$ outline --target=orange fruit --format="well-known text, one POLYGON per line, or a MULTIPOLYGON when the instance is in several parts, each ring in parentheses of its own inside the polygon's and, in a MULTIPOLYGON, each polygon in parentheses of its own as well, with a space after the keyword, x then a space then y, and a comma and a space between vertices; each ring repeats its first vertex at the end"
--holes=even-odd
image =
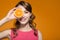
POLYGON ((14 15, 19 18, 23 16, 23 12, 22 9, 17 9, 14 11, 14 15))

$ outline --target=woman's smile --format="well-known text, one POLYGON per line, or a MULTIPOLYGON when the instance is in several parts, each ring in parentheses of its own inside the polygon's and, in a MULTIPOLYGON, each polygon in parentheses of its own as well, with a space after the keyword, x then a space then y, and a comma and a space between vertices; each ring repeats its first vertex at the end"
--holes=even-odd
POLYGON ((20 20, 22 22, 23 22, 28 18, 25 17, 21 17, 20 20))

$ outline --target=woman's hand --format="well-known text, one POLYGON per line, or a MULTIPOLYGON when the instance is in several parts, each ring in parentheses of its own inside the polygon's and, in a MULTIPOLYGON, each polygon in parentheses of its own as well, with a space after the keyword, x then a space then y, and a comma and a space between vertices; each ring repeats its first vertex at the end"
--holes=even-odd
POLYGON ((14 12, 16 9, 17 8, 12 8, 14 9, 11 9, 8 13, 6 17, 8 20, 16 19, 15 15, 14 17, 14 12))
POLYGON ((0 21, 0 26, 6 22, 12 20, 12 19, 16 19, 16 17, 15 17, 13 12, 17 9, 16 8, 12 8, 14 9, 11 9, 8 13, 6 17, 5 17, 1 20, 0 21))

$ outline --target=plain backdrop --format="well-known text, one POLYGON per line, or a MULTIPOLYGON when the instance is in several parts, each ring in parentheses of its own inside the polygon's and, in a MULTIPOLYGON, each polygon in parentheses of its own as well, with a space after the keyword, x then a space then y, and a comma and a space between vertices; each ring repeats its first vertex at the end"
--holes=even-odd
MULTIPOLYGON (((34 21, 37 25, 36 24, 36 28, 40 30, 42 34, 43 40, 60 40, 60 0, 24 0, 30 3, 32 7, 32 10, 34 14, 36 17, 34 21)), ((0 20, 6 16, 9 10, 13 8, 20 0, 0 0, 0 20)), ((12 28, 13 27, 14 27, 15 20, 10 20, 12 21, 7 22, 3 25, 0 27, 0 31, 1 31, 12 28)), ((8 38, 4 38, 3 40, 8 40, 8 38)))

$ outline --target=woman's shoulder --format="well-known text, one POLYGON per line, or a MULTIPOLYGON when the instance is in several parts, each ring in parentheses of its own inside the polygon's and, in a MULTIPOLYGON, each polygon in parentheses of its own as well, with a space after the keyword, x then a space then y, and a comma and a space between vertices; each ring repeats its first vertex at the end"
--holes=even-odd
POLYGON ((11 30, 12 29, 7 29, 5 30, 4 31, 4 32, 9 34, 10 36, 11 30))
POLYGON ((39 33, 40 33, 42 32, 38 29, 35 30, 39 33))
POLYGON ((41 40, 42 40, 42 33, 39 29, 38 31, 38 39, 41 40))
POLYGON ((39 33, 40 33, 42 32, 38 29, 35 30, 39 33))
POLYGON ((15 28, 11 28, 4 31, 8 31, 6 32, 10 35, 13 30, 15 30, 15 28))
POLYGON ((42 32, 40 30, 36 30, 38 31, 38 35, 42 35, 42 32))

